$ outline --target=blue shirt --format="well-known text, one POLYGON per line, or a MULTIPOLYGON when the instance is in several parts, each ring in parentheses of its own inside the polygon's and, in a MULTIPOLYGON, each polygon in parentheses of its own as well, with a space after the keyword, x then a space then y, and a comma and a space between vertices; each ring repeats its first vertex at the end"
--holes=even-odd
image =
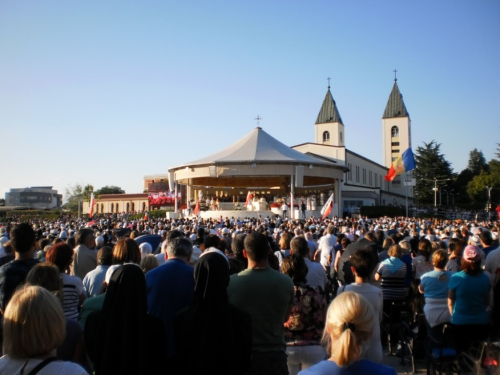
POLYGON ((309 368, 298 373, 298 375, 356 375, 360 374, 381 375, 396 375, 396 371, 392 368, 381 364, 377 364, 368 360, 364 359, 355 362, 347 366, 338 366, 335 362, 328 360, 324 360, 309 368))
POLYGON ((441 271, 433 270, 422 275, 421 279, 421 283, 424 293, 425 298, 437 298, 444 299, 448 297, 448 290, 449 282, 453 273, 448 271, 441 271))
POLYGON ((490 282, 489 278, 484 272, 478 275, 472 276, 462 271, 453 274, 449 284, 449 289, 455 291, 455 301, 453 307, 452 324, 462 325, 471 324, 488 324, 488 315, 486 311, 486 302, 490 292, 490 282))
POLYGON ((148 313, 158 318, 162 321, 166 331, 168 347, 168 356, 171 357, 175 355, 174 327, 175 315, 181 310, 190 304, 194 290, 194 268, 183 261, 179 259, 169 259, 162 265, 150 271, 146 275, 147 293, 148 313))

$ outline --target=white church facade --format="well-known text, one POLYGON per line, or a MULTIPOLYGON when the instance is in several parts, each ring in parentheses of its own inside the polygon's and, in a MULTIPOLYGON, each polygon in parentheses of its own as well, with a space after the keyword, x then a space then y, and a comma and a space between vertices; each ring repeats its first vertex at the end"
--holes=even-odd
POLYGON ((335 162, 348 168, 340 182, 340 200, 335 202, 346 211, 354 211, 363 206, 386 205, 402 206, 406 204, 406 199, 412 200, 412 189, 403 183, 404 176, 398 176, 391 182, 385 181, 384 177, 387 173, 393 161, 403 153, 411 144, 411 121, 395 78, 394 84, 382 117, 382 134, 383 164, 377 163, 363 156, 348 149, 345 144, 345 133, 346 129, 329 86, 315 124, 315 136, 314 141, 297 145, 292 148, 303 153, 335 162))

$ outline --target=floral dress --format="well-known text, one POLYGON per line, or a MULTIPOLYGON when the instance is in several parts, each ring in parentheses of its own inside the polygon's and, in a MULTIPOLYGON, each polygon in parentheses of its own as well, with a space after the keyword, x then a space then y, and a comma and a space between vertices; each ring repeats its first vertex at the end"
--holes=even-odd
POLYGON ((320 345, 321 340, 325 324, 327 305, 325 295, 321 288, 315 288, 305 285, 295 286, 295 301, 289 319, 284 325, 284 335, 287 346, 297 346, 320 345))

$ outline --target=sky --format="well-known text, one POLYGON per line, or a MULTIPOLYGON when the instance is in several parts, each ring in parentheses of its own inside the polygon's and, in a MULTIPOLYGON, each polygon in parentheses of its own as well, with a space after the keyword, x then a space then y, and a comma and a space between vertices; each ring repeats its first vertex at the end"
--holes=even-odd
POLYGON ((116 184, 128 193, 142 192, 144 175, 165 174, 169 168, 213 154, 242 138, 256 127, 258 115, 262 129, 288 146, 314 141, 314 124, 330 81, 331 91, 345 126, 346 148, 382 164, 382 115, 394 82, 393 70, 397 69, 397 81, 412 122, 412 149, 435 140, 456 173, 466 168, 470 151, 477 147, 490 161, 500 141, 500 0, 422 0, 416 1, 376 0, 336 0, 170 1, 166 0, 116 1, 24 1, 4 0, 0 2, 0 198, 13 187, 52 186, 64 194, 69 186, 92 184, 95 189, 116 184))

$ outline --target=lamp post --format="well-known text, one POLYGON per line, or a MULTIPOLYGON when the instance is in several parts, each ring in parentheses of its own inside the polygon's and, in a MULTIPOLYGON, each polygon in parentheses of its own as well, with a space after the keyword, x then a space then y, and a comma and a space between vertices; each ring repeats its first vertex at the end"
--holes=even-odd
POLYGON ((488 199, 486 207, 486 212, 490 213, 489 212, 491 208, 491 191, 493 187, 491 186, 486 186, 486 188, 488 192, 488 199))
POLYGON ((435 197, 434 202, 434 207, 437 207, 437 192, 439 191, 438 184, 438 183, 450 180, 449 178, 447 179, 439 179, 436 178, 432 179, 424 179, 422 180, 430 181, 434 181, 434 188, 432 189, 434 192, 435 197))

